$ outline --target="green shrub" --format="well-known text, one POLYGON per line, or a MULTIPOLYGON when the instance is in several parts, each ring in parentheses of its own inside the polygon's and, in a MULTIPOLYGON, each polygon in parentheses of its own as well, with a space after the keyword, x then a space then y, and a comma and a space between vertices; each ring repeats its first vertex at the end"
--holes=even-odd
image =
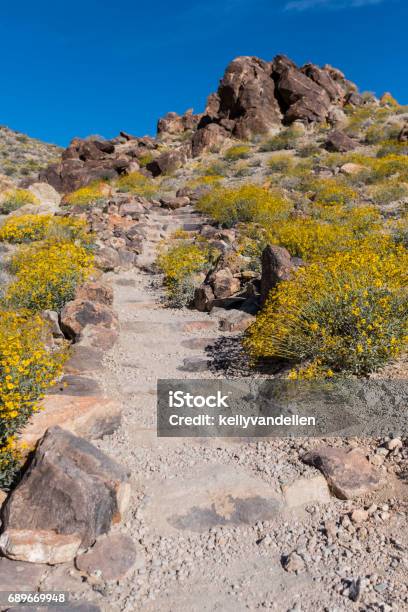
POLYGON ((299 139, 303 133, 298 127, 290 126, 283 131, 260 144, 260 151, 265 152, 294 149, 297 147, 299 139))
POLYGON ((295 164, 293 158, 288 154, 277 154, 279 155, 274 155, 269 158, 268 162, 268 166, 270 170, 274 173, 280 173, 287 172, 293 169, 295 164))
POLYGON ((12 189, 5 192, 2 196, 0 203, 0 214, 8 214, 18 209, 24 205, 29 204, 39 204, 39 201, 34 194, 27 190, 21 189, 12 189))
POLYGON ((119 177, 116 182, 116 188, 121 192, 126 192, 145 197, 153 197, 157 192, 157 186, 153 180, 138 172, 132 172, 132 173, 119 177))

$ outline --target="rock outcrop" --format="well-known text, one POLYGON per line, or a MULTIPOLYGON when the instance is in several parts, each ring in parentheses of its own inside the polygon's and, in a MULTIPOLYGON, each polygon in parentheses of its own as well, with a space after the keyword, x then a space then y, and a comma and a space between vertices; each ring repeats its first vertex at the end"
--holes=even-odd
POLYGON ((362 99, 356 92, 356 86, 345 78, 342 72, 328 65, 321 68, 309 63, 300 68, 286 56, 278 55, 271 61, 265 61, 259 58, 246 56, 238 57, 230 62, 216 92, 209 95, 204 114, 194 114, 191 109, 182 115, 172 112, 159 119, 157 127, 157 140, 148 137, 138 138, 122 131, 117 138, 107 141, 92 137, 84 140, 76 138, 63 153, 60 162, 52 164, 40 174, 40 180, 50 183, 59 192, 66 193, 100 179, 112 179, 119 175, 140 169, 137 160, 166 142, 168 149, 155 154, 145 168, 153 177, 172 172, 184 164, 191 155, 195 157, 218 148, 229 138, 249 139, 257 135, 268 134, 296 121, 306 124, 327 121, 335 125, 342 117, 342 107, 346 104, 362 104, 362 99))

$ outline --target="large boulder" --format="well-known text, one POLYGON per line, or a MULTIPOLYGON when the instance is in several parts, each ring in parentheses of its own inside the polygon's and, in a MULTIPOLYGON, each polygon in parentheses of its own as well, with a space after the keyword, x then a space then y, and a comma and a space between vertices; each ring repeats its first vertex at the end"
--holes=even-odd
POLYGON ((345 133, 339 130, 335 130, 329 134, 325 143, 325 147, 328 151, 333 152, 342 152, 342 153, 350 151, 357 147, 357 143, 345 133))
POLYGON ((124 490, 128 488, 128 473, 101 451, 88 442, 58 427, 54 427, 48 430, 38 446, 33 459, 19 484, 8 498, 3 513, 3 533, 0 539, 0 546, 4 555, 17 560, 41 563, 60 563, 72 560, 80 547, 85 548, 91 546, 98 536, 108 532, 112 523, 120 520, 124 490))
POLYGON ((189 145, 185 145, 175 149, 171 149, 164 152, 146 165, 147 170, 155 177, 164 174, 169 174, 173 172, 183 165, 191 155, 191 149, 189 145))
POLYGON ((277 56, 272 63, 272 75, 276 85, 277 92, 284 114, 284 123, 290 123, 299 120, 309 123, 314 122, 324 121, 328 114, 331 103, 329 95, 325 89, 297 68, 293 62, 284 56, 277 56))
POLYGON ((275 94, 275 84, 271 77, 271 64, 256 57, 238 57, 229 64, 218 88, 219 107, 218 116, 221 120, 228 119, 233 121, 232 135, 241 139, 247 139, 256 134, 268 133, 272 129, 281 123, 281 114, 277 98, 275 94))
POLYGON ((229 136, 229 134, 226 129, 216 123, 211 123, 197 130, 193 136, 192 141, 192 153, 193 157, 199 156, 203 153, 216 149, 218 149, 229 136))
POLYGON ((289 279, 295 268, 295 266, 290 254, 285 248, 274 245, 267 245, 262 253, 261 262, 262 266, 261 283, 261 304, 264 304, 271 290, 281 281, 289 279))

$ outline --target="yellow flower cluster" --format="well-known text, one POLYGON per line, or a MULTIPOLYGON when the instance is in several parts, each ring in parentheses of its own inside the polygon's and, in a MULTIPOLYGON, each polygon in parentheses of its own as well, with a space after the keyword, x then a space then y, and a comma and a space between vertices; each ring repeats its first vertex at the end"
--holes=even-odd
POLYGON ((224 155, 225 159, 229 161, 235 161, 240 159, 244 159, 248 157, 251 150, 251 147, 247 145, 235 145, 229 148, 228 148, 224 155))
POLYGON ((116 182, 116 187, 119 191, 126 192, 145 197, 152 197, 157 191, 157 186, 152 179, 149 178, 139 172, 132 172, 118 178, 116 182))
POLYGON ((167 288, 169 303, 173 306, 183 306, 192 299, 195 285, 194 280, 194 276, 208 269, 210 262, 214 260, 219 253, 214 249, 209 248, 205 242, 194 242, 184 239, 176 239, 173 235, 173 239, 160 245, 156 263, 158 267, 164 275, 164 281, 167 288))
POLYGON ((44 338, 46 334, 46 325, 40 317, 23 311, 16 312, 0 311, 0 487, 8 487, 18 466, 17 441, 16 437, 31 415, 37 408, 37 403, 47 389, 60 374, 67 355, 65 347, 51 353, 44 344, 44 338))
POLYGON ((358 195, 356 191, 342 181, 331 178, 319 178, 321 179, 316 179, 310 182, 308 186, 313 193, 314 202, 321 205, 334 205, 338 204, 343 205, 349 204, 357 199, 358 195))
POLYGON ((46 241, 42 243, 35 243, 21 248, 11 261, 10 266, 15 278, 8 288, 5 299, 8 305, 38 311, 48 309, 60 311, 65 303, 74 297, 76 286, 84 281, 92 268, 93 256, 87 247, 72 241, 46 241))
POLYGON ((3 214, 7 214, 27 204, 39 204, 39 200, 34 194, 27 190, 21 189, 14 189, 8 190, 2 195, 0 203, 0 212, 3 214))
POLYGON ((108 184, 101 182, 94 182, 87 186, 83 187, 64 196, 63 201, 63 205, 76 206, 81 206, 96 205, 105 201, 108 188, 108 184))
POLYGON ((0 241, 5 241, 13 243, 23 243, 37 241, 47 238, 70 240, 79 238, 83 239, 87 239, 86 225, 84 221, 61 217, 55 217, 51 215, 39 215, 30 214, 9 218, 0 228, 0 241))
POLYGON ((299 269, 291 280, 280 283, 270 295, 265 307, 247 333, 245 344, 254 359, 281 358, 297 364, 309 362, 308 366, 292 371, 291 378, 301 377, 330 376, 341 371, 359 375, 365 374, 376 369, 406 348, 408 340, 408 297, 406 289, 408 281, 408 252, 404 247, 393 245, 390 238, 377 238, 375 244, 370 240, 349 251, 330 256, 322 263, 314 263, 299 269))
POLYGON ((277 221, 287 216, 292 206, 279 191, 273 192, 254 184, 246 184, 237 188, 217 187, 200 199, 197 206, 200 211, 210 216, 216 221, 227 227, 232 226, 239 222, 256 222, 266 225, 277 221))

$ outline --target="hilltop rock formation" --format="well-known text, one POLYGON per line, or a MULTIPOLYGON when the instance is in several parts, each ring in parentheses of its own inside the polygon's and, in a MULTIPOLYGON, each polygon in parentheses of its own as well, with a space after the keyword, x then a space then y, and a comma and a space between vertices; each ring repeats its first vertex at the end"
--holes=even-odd
POLYGON ((196 157, 207 151, 219 148, 227 138, 249 139, 257 135, 268 134, 296 121, 307 124, 326 121, 335 125, 343 114, 341 109, 346 104, 361 104, 361 98, 356 92, 356 86, 345 78, 343 73, 327 64, 322 68, 309 63, 300 68, 286 56, 278 55, 271 61, 265 61, 256 57, 237 57, 228 65, 217 91, 208 97, 206 108, 203 114, 196 114, 190 109, 183 115, 171 112, 159 119, 157 127, 157 139, 147 137, 138 138, 123 132, 115 139, 107 141, 95 137, 83 140, 75 138, 63 153, 60 161, 51 165, 40 173, 40 180, 50 183, 58 192, 66 193, 100 179, 110 179, 139 169, 138 159, 156 150, 151 161, 144 166, 153 177, 172 172, 184 164, 191 156, 196 157), (166 150, 157 150, 165 144, 166 150))
MULTIPOLYGON (((217 145, 228 137, 247 139, 259 134, 264 134, 297 121, 307 123, 331 121, 346 102, 354 103, 351 97, 356 91, 356 86, 345 78, 342 72, 328 65, 322 68, 310 63, 300 68, 288 58, 279 54, 270 63, 255 57, 237 57, 229 64, 217 90, 208 97, 206 109, 202 116, 189 114, 181 117, 172 112, 158 122, 158 133, 162 139, 165 134, 184 133, 186 117, 194 117, 194 121, 198 120, 195 132, 192 137, 192 155, 197 156, 217 145)), ((194 123, 190 119, 189 130, 194 129, 194 123)))

